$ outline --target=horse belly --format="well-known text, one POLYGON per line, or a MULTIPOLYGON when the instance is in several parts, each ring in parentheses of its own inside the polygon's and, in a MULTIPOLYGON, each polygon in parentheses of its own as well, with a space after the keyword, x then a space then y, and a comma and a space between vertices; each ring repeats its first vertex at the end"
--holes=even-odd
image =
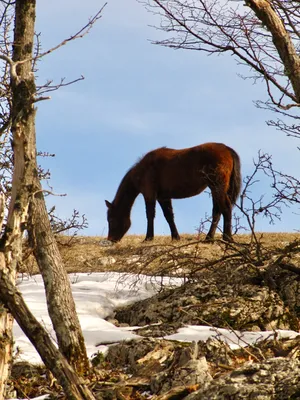
POLYGON ((177 183, 176 185, 172 185, 172 187, 170 187, 166 186, 165 189, 159 190, 158 194, 158 198, 173 199, 179 199, 191 197, 195 196, 201 193, 207 186, 206 184, 198 185, 200 184, 195 185, 187 184, 182 185, 177 183))
POLYGON ((183 161, 175 158, 162 166, 156 174, 156 179, 159 198, 166 198, 181 199, 195 196, 201 193, 208 185, 206 173, 204 175, 202 168, 196 162, 196 166, 193 160, 186 159, 184 163, 183 161))

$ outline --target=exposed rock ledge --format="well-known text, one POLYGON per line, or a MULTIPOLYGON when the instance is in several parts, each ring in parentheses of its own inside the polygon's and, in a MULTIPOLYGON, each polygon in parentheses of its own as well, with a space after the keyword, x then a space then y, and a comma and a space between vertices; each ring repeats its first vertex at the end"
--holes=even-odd
MULTIPOLYGON (((127 374, 137 387, 140 381, 145 391, 156 399, 163 400, 210 400, 251 399, 266 400, 277 399, 284 400, 300 398, 300 361, 296 359, 300 342, 299 338, 292 339, 265 341, 251 348, 232 350, 225 344, 215 339, 210 339, 205 343, 181 343, 158 339, 147 338, 136 341, 121 343, 110 348, 106 360, 112 368, 118 368, 127 374)), ((101 393, 105 398, 105 392, 101 393)))

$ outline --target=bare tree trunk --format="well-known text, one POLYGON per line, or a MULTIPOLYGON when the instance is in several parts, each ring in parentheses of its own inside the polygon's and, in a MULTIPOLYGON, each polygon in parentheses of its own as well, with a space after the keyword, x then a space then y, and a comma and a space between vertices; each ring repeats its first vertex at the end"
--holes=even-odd
POLYGON ((12 352, 13 343, 12 338, 12 332, 13 318, 0 303, 0 400, 4 399, 4 397, 6 390, 6 386, 10 371, 12 352))
MULTIPOLYGON (((12 337, 13 319, 12 315, 8 312, 6 308, 0 302, 0 400, 4 399, 4 397, 7 391, 7 383, 10 373, 11 365, 12 361, 13 343, 12 337)), ((2 229, 2 225, 4 209, 4 197, 5 196, 1 195, 0 200, 0 230, 2 229)), ((10 273, 10 279, 14 282, 15 273, 10 273)), ((1 264, 0 267, 1 270, 1 264)))
MULTIPOLYGON (((89 371, 89 364, 82 332, 76 312, 69 281, 54 237, 51 230, 43 194, 38 176, 36 158, 35 131, 35 114, 33 110, 33 105, 35 93, 35 84, 31 61, 34 36, 35 0, 16 0, 16 6, 14 40, 13 61, 19 63, 17 71, 20 84, 14 85, 13 94, 14 120, 17 121, 15 128, 22 122, 26 138, 24 142, 27 166, 28 178, 24 177, 24 185, 27 185, 27 191, 30 195, 30 220, 28 224, 29 235, 39 267, 44 279, 49 314, 55 330, 60 350, 79 374, 89 371)), ((14 152, 18 151, 15 143, 14 152)))
POLYGON ((75 369, 81 375, 87 372, 90 368, 80 324, 77 316, 68 276, 64 268, 63 263, 56 241, 52 232, 47 212, 43 195, 39 181, 34 184, 39 185, 39 190, 32 200, 30 207, 30 211, 28 231, 30 243, 32 247, 42 275, 45 286, 48 309, 56 334, 60 350, 75 369))
MULTIPOLYGON (((35 111, 33 105, 33 97, 35 93, 35 86, 32 82, 31 61, 24 63, 17 68, 13 60, 9 60, 11 71, 11 79, 12 101, 11 113, 12 125, 11 129, 13 138, 12 144, 14 153, 14 166, 11 197, 6 227, 0 243, 0 256, 5 258, 1 261, 0 270, 2 275, 2 269, 5 265, 5 277, 13 286, 15 283, 16 272, 18 263, 21 259, 22 253, 22 234, 27 217, 30 189, 32 186, 32 168, 35 157, 35 138, 34 131, 35 111), (18 75, 22 75, 22 80, 18 75)), ((1 338, 1 343, 3 340, 3 352, 1 352, 0 365, 0 370, 3 374, 0 381, 0 395, 4 396, 9 373, 12 355, 12 328, 13 318, 2 308, 1 313, 0 324, 2 333, 1 338)), ((22 54, 23 50, 18 42, 14 42, 14 54, 22 54)), ((34 17, 27 29, 33 32, 34 17)), ((23 27, 16 27, 16 31, 23 27)), ((1 293, 1 298, 3 301, 3 293, 1 293)), ((29 5, 29 13, 31 8, 29 5)))
MULTIPOLYGON (((32 342, 40 354, 45 364, 52 372, 62 386, 69 399, 94 399, 93 395, 80 380, 72 368, 51 341, 45 330, 36 320, 27 307, 21 295, 16 288, 15 283, 16 269, 22 255, 22 235, 28 219, 28 206, 33 197, 40 198, 42 203, 40 211, 41 219, 36 212, 37 227, 44 227, 42 232, 37 230, 37 234, 43 235, 50 227, 38 177, 36 158, 35 127, 35 110, 34 106, 36 90, 32 68, 32 52, 34 33, 35 9, 35 0, 17 0, 15 4, 15 24, 13 54, 13 61, 7 57, 3 58, 10 64, 12 97, 12 106, 11 111, 14 160, 14 168, 12 184, 12 191, 7 223, 4 234, 0 242, 0 298, 16 319, 20 326, 32 342)), ((11 339, 12 317, 1 307, 0 330, 1 334, 0 351, 0 399, 2 400, 5 390, 11 358, 12 343, 11 339)), ((48 242, 38 242, 46 248, 45 253, 51 258, 60 260, 59 253, 51 253, 52 248, 47 248, 48 242)), ((70 288, 67 277, 64 283, 70 288)), ((72 327, 76 326, 77 317, 75 312, 75 322, 72 327)), ((65 330, 64 334, 68 337, 69 332, 65 330)), ((38 251, 43 254, 43 248, 38 251)), ((82 339, 81 346, 85 347, 82 339)), ((83 363, 78 364, 83 368, 83 363)), ((3 214, 1 205, 1 215, 3 214)))
MULTIPOLYGON (((77 400, 94 400, 94 396, 82 381, 76 374, 72 368, 55 346, 47 333, 41 324, 37 321, 28 308, 16 286, 11 281, 9 275, 9 271, 6 267, 4 254, 0 252, 0 286, 1 298, 5 303, 23 331, 34 345, 41 357, 44 363, 54 375, 63 388, 64 392, 68 399, 77 400)), ((1 400, 4 398, 0 396, 1 400)))
POLYGON ((274 9, 271 2, 267 0, 246 0, 246 4, 253 10, 257 17, 268 29, 271 33, 273 42, 285 68, 285 73, 290 79, 298 103, 300 103, 300 58, 292 41, 289 33, 280 17, 274 9))

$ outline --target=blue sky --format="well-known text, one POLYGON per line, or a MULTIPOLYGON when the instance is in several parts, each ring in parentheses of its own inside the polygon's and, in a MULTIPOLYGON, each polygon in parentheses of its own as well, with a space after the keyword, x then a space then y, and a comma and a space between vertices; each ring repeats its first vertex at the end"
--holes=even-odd
MULTIPOLYGON (((209 141, 223 142, 233 147, 241 156, 243 176, 252 173, 252 161, 260 148, 273 156, 273 162, 277 169, 296 175, 299 169, 299 153, 296 140, 287 137, 266 125, 265 120, 273 116, 254 107, 253 100, 266 98, 263 84, 255 85, 238 77, 238 73, 247 74, 246 68, 238 67, 231 56, 211 56, 198 52, 173 50, 152 44, 151 40, 164 39, 164 33, 153 28, 159 25, 159 19, 146 11, 143 5, 134 0, 109 0, 102 17, 88 35, 65 46, 44 58, 39 64, 37 81, 40 85, 49 78, 57 82, 64 76, 69 81, 84 75, 85 80, 51 93, 51 100, 38 103, 37 122, 37 141, 39 150, 57 154, 55 158, 41 160, 41 164, 52 171, 51 184, 55 193, 67 193, 66 197, 47 197, 48 206, 56 205, 57 214, 61 217, 69 217, 75 207, 88 218, 89 226, 83 233, 87 235, 107 235, 107 228, 105 199, 112 200, 122 177, 140 156, 157 147, 166 146, 176 148, 189 147, 209 141)), ((102 4, 98 0, 52 2, 40 1, 37 5, 36 32, 41 32, 42 46, 44 50, 54 46, 80 29, 102 4)), ((174 201, 175 218, 179 232, 194 233, 201 220, 211 213, 211 201, 206 193, 193 198, 174 201)), ((263 219, 258 222, 257 228, 262 231, 292 231, 299 228, 299 216, 288 210, 282 215, 282 221, 273 226, 263 219)), ((139 195, 132 212, 132 226, 129 233, 144 234, 146 229, 146 220, 143 201, 139 195)), ((169 234, 169 230, 158 206, 154 230, 158 234, 169 234)), ((267 183, 262 180, 253 191, 254 196, 271 193, 267 183)))

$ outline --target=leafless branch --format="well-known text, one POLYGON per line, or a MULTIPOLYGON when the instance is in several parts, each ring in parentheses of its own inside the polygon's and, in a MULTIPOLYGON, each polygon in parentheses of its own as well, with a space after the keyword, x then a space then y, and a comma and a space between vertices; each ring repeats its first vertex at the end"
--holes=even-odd
MULTIPOLYGON (((266 108, 271 110, 286 111, 300 108, 300 36, 298 27, 300 23, 299 1, 288 1, 248 0, 244 3, 231 0, 141 0, 148 10, 162 17, 160 28, 168 37, 153 43, 172 48, 200 51, 210 54, 220 54, 227 53, 234 56, 238 64, 249 69, 248 77, 256 82, 260 80, 265 82, 269 100, 265 104, 266 108)), ((289 114, 287 118, 293 118, 293 114, 289 114)))
POLYGON ((70 42, 76 39, 84 37, 85 35, 89 33, 89 32, 97 21, 102 17, 102 13, 107 3, 105 3, 95 15, 89 19, 89 21, 78 31, 74 34, 69 37, 69 38, 65 39, 57 45, 51 48, 46 51, 39 54, 36 58, 41 58, 51 53, 70 42))
POLYGON ((81 75, 80 77, 70 81, 65 82, 65 78, 61 78, 60 82, 54 85, 52 80, 47 81, 44 85, 40 86, 37 86, 37 94, 41 95, 45 93, 55 91, 63 87, 69 86, 82 80, 84 80, 84 76, 81 75))

